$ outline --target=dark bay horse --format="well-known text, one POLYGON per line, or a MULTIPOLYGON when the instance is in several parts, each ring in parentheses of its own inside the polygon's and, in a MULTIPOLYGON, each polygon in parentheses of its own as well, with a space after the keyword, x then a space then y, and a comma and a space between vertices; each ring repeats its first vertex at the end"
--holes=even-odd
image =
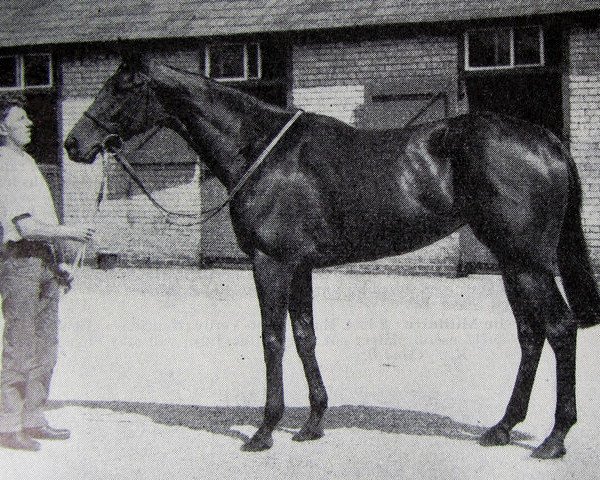
MULTIPOLYGON (((278 141, 265 160, 237 192, 229 206, 232 222, 241 249, 251 258, 261 313, 267 389, 263 423, 243 448, 254 452, 272 446, 272 433, 284 411, 282 359, 286 316, 289 311, 297 351, 303 364, 309 389, 310 415, 294 439, 301 441, 323 436, 322 421, 328 399, 316 359, 312 303, 312 269, 399 254, 430 244, 467 224, 497 258, 510 304, 516 318, 521 359, 514 388, 503 418, 480 437, 481 445, 504 445, 510 441, 510 430, 525 418, 536 370, 545 339, 556 356, 557 394, 554 428, 532 455, 539 458, 555 458, 565 454, 564 438, 576 420, 575 369, 577 328, 600 323, 600 301, 581 225, 581 188, 574 161, 560 141, 545 129, 522 121, 493 114, 470 114, 404 129, 365 132, 323 115, 303 113, 278 141), (564 301, 553 276, 558 265, 569 305, 564 301)), ((124 62, 100 90, 97 98, 66 139, 65 148, 75 162, 92 162, 109 133, 128 139, 157 125, 169 125, 184 136, 230 193, 271 140, 278 135, 294 113, 268 104, 197 74, 140 59, 124 62)))

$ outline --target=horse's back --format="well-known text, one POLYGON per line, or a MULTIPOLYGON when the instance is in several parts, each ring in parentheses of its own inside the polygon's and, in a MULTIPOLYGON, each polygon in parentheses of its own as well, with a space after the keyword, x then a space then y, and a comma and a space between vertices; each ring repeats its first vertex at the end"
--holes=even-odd
POLYGON ((403 129, 373 131, 356 129, 344 131, 343 141, 338 144, 330 138, 326 145, 335 145, 340 154, 330 160, 334 166, 332 175, 324 178, 323 188, 338 207, 333 213, 347 227, 343 233, 352 247, 364 248, 365 244, 372 245, 383 256, 413 250, 443 237, 467 222, 482 242, 486 244, 501 261, 524 261, 549 269, 554 262, 569 193, 570 157, 566 149, 553 134, 541 127, 528 122, 492 113, 464 115, 403 129))

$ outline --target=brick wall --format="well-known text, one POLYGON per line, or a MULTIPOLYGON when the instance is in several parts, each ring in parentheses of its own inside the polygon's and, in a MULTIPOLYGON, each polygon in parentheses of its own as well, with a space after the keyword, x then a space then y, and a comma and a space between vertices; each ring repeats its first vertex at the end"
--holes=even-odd
POLYGON ((356 113, 359 107, 365 103, 365 89, 364 85, 343 85, 339 86, 333 86, 294 88, 292 93, 294 105, 307 111, 316 112, 337 118, 349 124, 355 124, 356 120, 356 113))
POLYGON ((308 44, 296 46, 293 50, 293 82, 295 88, 332 86, 337 85, 363 85, 367 82, 425 78, 457 78, 457 41, 455 36, 438 36, 420 35, 401 39, 364 41, 353 43, 308 44))
MULTIPOLYGON (((139 191, 128 183, 119 167, 115 165, 110 166, 109 185, 126 184, 120 195, 113 195, 102 203, 100 211, 94 216, 96 197, 102 176, 101 163, 82 165, 69 161, 65 152, 63 166, 64 190, 63 194, 64 216, 66 223, 82 222, 95 224, 97 233, 93 246, 87 251, 87 261, 94 263, 97 252, 116 252, 122 265, 140 265, 171 264, 198 265, 200 260, 200 228, 174 226, 166 222, 164 218, 139 191)), ((117 67, 119 62, 115 56, 102 54, 91 56, 65 58, 62 65, 63 93, 62 109, 63 115, 63 135, 67 134, 91 102, 101 86, 117 67)), ((139 167, 141 177, 154 188, 156 198, 170 209, 196 212, 200 210, 199 171, 192 165, 178 165, 174 167, 155 165, 139 167)), ((183 67, 192 68, 197 59, 197 51, 182 51, 175 53, 156 53, 170 63, 183 67)))
MULTIPOLYGON (((293 79, 292 99, 295 105, 306 110, 329 115, 351 124, 356 123, 356 114, 365 101, 365 93, 369 84, 392 83, 396 80, 403 85, 438 82, 441 87, 451 84, 457 85, 458 45, 455 36, 431 36, 423 35, 391 40, 351 42, 339 42, 324 44, 308 44, 294 46, 292 55, 293 79)), ((417 273, 438 273, 451 274, 456 273, 459 257, 459 233, 451 236, 416 252, 375 262, 347 267, 352 270, 369 271, 395 271, 417 273)), ((457 109, 464 108, 455 97, 451 102, 457 109)))
POLYGON ((569 46, 570 53, 569 92, 571 151, 579 169, 584 193, 583 212, 584 228, 591 250, 592 258, 597 268, 600 268, 600 29, 575 28, 571 31, 569 46))

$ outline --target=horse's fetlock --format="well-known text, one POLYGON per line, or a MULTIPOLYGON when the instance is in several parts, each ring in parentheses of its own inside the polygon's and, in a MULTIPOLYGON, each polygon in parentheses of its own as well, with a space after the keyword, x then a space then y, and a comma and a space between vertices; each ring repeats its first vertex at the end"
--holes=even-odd
POLYGON ((574 425, 577 423, 577 416, 576 412, 565 412, 555 417, 555 423, 557 431, 565 431, 564 435, 566 436, 566 432, 574 425))
POLYGON ((279 422, 283 416, 284 410, 284 404, 274 406, 270 406, 265 408, 264 417, 264 424, 260 429, 266 430, 270 433, 273 429, 279 422))
POLYGON ((309 400, 311 407, 311 409, 320 413, 324 412, 328 407, 328 399, 327 394, 323 391, 318 391, 309 396, 309 400))

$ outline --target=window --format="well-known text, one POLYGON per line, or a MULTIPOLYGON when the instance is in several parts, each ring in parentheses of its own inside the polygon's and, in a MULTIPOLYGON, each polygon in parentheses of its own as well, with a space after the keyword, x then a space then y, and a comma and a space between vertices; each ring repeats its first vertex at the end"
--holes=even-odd
POLYGON ((52 86, 52 63, 50 54, 27 54, 23 55, 4 55, 0 56, 0 89, 6 90, 19 89, 26 89, 52 86))
POLYGON ((205 55, 205 75, 218 80, 231 81, 236 81, 252 79, 258 79, 262 77, 262 62, 260 45, 257 43, 244 43, 242 44, 232 44, 212 45, 206 46, 205 55))
POLYGON ((545 62, 544 55, 544 38, 541 26, 531 27, 513 27, 471 30, 465 33, 465 70, 507 69, 520 67, 543 66, 545 62))

